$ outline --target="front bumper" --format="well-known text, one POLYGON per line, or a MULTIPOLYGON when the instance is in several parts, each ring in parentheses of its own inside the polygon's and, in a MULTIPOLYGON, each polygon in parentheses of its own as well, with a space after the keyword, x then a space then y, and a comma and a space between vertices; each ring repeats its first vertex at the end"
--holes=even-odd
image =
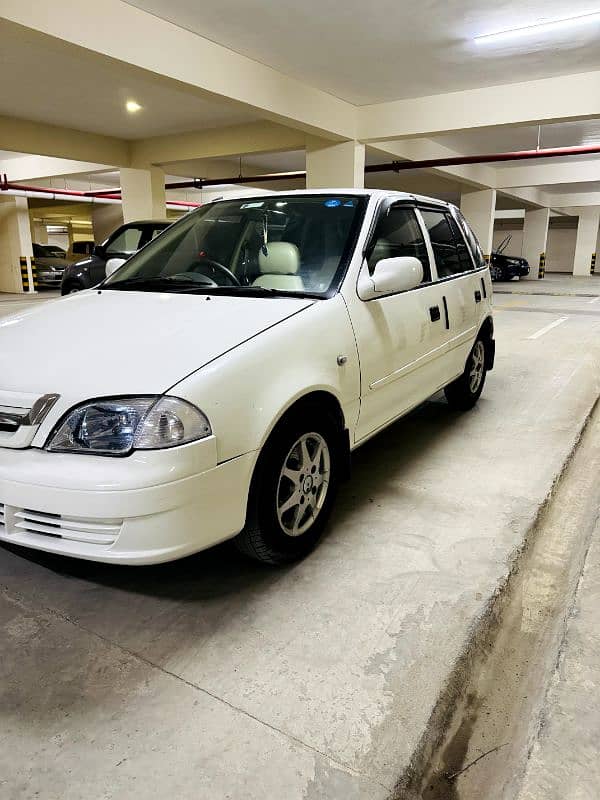
POLYGON ((53 272, 55 273, 41 271, 38 267, 37 274, 37 284, 40 286, 56 288, 60 288, 63 277, 63 273, 53 272))
POLYGON ((123 564, 151 564, 169 561, 197 552, 234 536, 244 526, 248 493, 255 454, 249 453, 216 466, 206 466, 216 446, 207 440, 168 451, 151 451, 121 459, 69 454, 55 454, 31 448, 27 450, 0 449, 0 541, 31 548, 96 561, 123 564))

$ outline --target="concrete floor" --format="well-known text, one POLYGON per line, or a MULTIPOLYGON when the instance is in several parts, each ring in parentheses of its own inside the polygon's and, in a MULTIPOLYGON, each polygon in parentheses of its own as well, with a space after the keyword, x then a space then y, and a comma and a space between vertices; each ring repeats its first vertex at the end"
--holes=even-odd
POLYGON ((598 610, 600 606, 600 523, 590 548, 553 682, 548 693, 541 732, 532 753, 519 800, 597 800, 600 793, 600 768, 598 758, 600 738, 600 715, 598 711, 598 698, 600 690, 600 635, 598 625, 598 610))
MULTIPOLYGON (((498 296, 496 317, 498 357, 478 408, 463 416, 452 414, 438 397, 356 452, 352 480, 343 488, 329 534, 315 553, 302 563, 276 572, 239 560, 227 545, 161 568, 116 568, 7 549, 0 550, 0 786, 9 800, 139 797, 160 798, 359 800, 386 798, 408 766, 454 666, 523 541, 600 392, 600 305, 585 297, 498 296)), ((592 291, 600 298, 600 281, 591 280, 592 291)))

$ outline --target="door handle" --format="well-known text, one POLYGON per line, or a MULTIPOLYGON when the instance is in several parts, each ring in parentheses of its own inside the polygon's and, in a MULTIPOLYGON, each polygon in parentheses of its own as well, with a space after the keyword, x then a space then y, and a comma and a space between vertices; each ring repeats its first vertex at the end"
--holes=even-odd
POLYGON ((437 306, 432 306, 429 310, 431 321, 435 322, 440 320, 441 318, 441 314, 439 306, 435 305, 437 306))
POLYGON ((475 300, 476 303, 480 303, 482 299, 482 296, 480 291, 478 290, 476 290, 474 294, 475 300))

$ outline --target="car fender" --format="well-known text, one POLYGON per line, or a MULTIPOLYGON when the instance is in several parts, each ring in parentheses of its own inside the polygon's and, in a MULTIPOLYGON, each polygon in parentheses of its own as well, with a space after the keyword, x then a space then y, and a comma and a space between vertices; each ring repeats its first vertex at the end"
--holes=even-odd
POLYGON ((343 415, 345 426, 352 432, 357 422, 360 399, 360 374, 357 348, 346 306, 341 295, 317 302, 219 357, 174 386, 168 393, 193 403, 207 415, 217 442, 217 456, 220 463, 252 451, 259 451, 283 415, 297 402, 313 392, 327 392, 336 399, 343 415))

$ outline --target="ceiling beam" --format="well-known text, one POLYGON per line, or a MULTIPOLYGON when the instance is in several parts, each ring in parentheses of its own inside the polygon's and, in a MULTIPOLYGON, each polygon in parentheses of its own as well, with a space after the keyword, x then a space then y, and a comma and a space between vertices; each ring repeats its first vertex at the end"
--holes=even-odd
POLYGON ((49 156, 58 158, 128 167, 130 158, 129 143, 119 139, 11 117, 0 116, 0 150, 49 156))
POLYGON ((572 213, 575 208, 586 206, 600 206, 600 192, 583 192, 581 193, 549 194, 551 200, 550 204, 552 208, 559 208, 572 213))
POLYGON ((124 63, 176 82, 178 86, 213 98, 232 102, 265 117, 327 138, 340 139, 354 139, 356 121, 355 106, 191 32, 118 0, 104 0, 100 3, 75 3, 71 0, 52 0, 52 13, 48 12, 48 0, 1 0, 0 15, 7 20, 63 42, 124 63))
POLYGON ((208 158, 226 158, 246 154, 305 149, 305 134, 301 131, 267 121, 242 124, 187 133, 156 137, 132 142, 132 166, 143 167, 152 164, 159 165, 208 158))
POLYGON ((561 163, 553 162, 540 163, 532 165, 496 168, 498 188, 523 187, 529 187, 558 184, 579 183, 584 183, 592 181, 600 181, 600 159, 592 157, 586 160, 569 160, 561 163))
POLYGON ((12 158, 5 161, 0 161, 0 173, 7 175, 9 182, 26 181, 54 177, 71 176, 79 174, 91 174, 110 170, 113 165, 100 164, 92 162, 87 162, 44 156, 29 155, 18 158, 12 158))
POLYGON ((357 139, 366 142, 374 142, 388 139, 417 138, 495 126, 521 126, 600 117, 600 71, 468 90, 432 96, 362 106, 357 109, 357 139))

